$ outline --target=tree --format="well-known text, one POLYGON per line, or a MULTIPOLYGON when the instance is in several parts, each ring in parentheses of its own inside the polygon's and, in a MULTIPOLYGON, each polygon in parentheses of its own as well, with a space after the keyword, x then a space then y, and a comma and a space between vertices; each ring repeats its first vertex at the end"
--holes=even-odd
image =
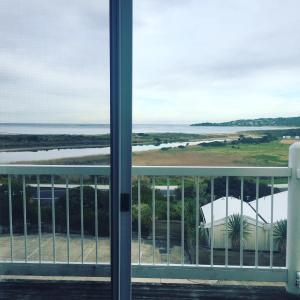
MULTIPOLYGON (((86 185, 83 189, 83 208, 84 230, 85 234, 94 235, 95 233, 95 189, 86 185)), ((109 236, 109 195, 108 191, 97 190, 98 208, 98 232, 99 236, 109 236)), ((70 229, 71 233, 80 233, 81 227, 80 202, 81 202, 80 195, 80 188, 69 189, 69 219, 70 229)), ((66 195, 64 194, 57 200, 56 205, 56 219, 57 231, 66 232, 66 195)))
POLYGON ((285 254, 286 250, 287 234, 287 220, 279 220, 274 226, 273 235, 274 233, 274 240, 277 245, 279 250, 281 253, 285 254))
MULTIPOLYGON (((240 215, 238 214, 234 214, 229 217, 228 224, 228 233, 232 243, 232 248, 236 250, 240 248, 241 238, 241 225, 242 219, 240 215)), ((249 225, 245 219, 243 219, 243 244, 245 243, 250 233, 249 225)))
MULTIPOLYGON (((12 177, 11 184, 11 195, 12 213, 12 217, 13 229, 14 233, 24 233, 23 203, 23 188, 22 181, 17 177, 12 177)), ((9 189, 8 184, 5 180, 4 183, 0 188, 0 225, 3 226, 3 230, 9 231, 9 189)), ((33 189, 27 185, 26 190, 26 197, 27 219, 27 223, 30 223, 32 225, 37 225, 37 211, 36 206, 32 199, 33 189)))
MULTIPOLYGON (((152 221, 152 208, 146 203, 141 203, 141 224, 142 236, 143 236, 147 237, 151 231, 152 221)), ((138 228, 138 206, 137 204, 133 204, 132 207, 132 223, 134 228, 138 228)))

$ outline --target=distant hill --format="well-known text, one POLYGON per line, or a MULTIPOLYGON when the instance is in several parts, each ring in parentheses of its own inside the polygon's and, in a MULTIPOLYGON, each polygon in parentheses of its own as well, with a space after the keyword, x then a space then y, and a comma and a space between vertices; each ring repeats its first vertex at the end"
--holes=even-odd
POLYGON ((290 117, 286 118, 281 117, 277 118, 269 118, 247 119, 243 119, 225 122, 215 123, 211 123, 209 122, 192 124, 191 126, 257 126, 255 127, 264 126, 287 126, 300 127, 300 117, 290 117))

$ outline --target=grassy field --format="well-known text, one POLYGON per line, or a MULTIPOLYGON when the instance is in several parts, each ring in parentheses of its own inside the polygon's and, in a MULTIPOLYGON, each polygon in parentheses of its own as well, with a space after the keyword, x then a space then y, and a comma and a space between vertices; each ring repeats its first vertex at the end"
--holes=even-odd
MULTIPOLYGON (((144 165, 153 166, 157 165, 166 166, 249 166, 288 166, 288 150, 291 143, 283 142, 278 140, 273 142, 257 144, 243 144, 236 146, 227 145, 219 147, 213 146, 190 146, 182 148, 171 148, 167 150, 159 150, 133 153, 133 165, 144 165)), ((87 165, 98 164, 109 164, 109 156, 102 156, 90 156, 66 159, 59 159, 48 161, 33 162, 33 164, 72 164, 76 165, 81 164, 87 165)))
POLYGON ((258 144, 242 144, 238 146, 234 146, 228 145, 219 147, 209 146, 192 146, 179 149, 170 149, 166 151, 150 151, 146 153, 134 153, 133 160, 135 165, 171 165, 204 166, 287 166, 288 162, 288 153, 289 145, 280 141, 273 141, 273 142, 258 144))

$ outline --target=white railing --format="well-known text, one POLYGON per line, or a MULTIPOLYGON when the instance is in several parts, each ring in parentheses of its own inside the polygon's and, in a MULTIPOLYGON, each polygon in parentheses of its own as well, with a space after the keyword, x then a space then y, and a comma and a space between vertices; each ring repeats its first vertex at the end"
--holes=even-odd
MULTIPOLYGON (((288 167, 181 167, 133 167, 132 171, 134 184, 137 188, 137 232, 134 236, 133 252, 138 252, 132 266, 134 277, 209 279, 236 280, 279 281, 288 282, 288 268, 284 266, 279 267, 274 265, 274 256, 273 221, 271 221, 269 259, 269 263, 261 265, 259 260, 258 233, 259 210, 257 205, 255 212, 256 217, 253 222, 255 227, 255 248, 252 252, 254 259, 253 263, 245 265, 243 243, 240 241, 240 248, 238 252, 239 264, 231 264, 229 255, 231 251, 229 243, 228 211, 230 194, 230 181, 232 177, 238 177, 240 181, 241 217, 243 221, 244 197, 244 190, 247 178, 254 178, 256 191, 254 198, 259 199, 259 180, 269 178, 271 185, 271 195, 274 194, 274 183, 277 178, 291 178, 299 176, 298 166, 295 162, 288 167), (207 178, 210 185, 211 219, 211 230, 206 251, 210 256, 205 263, 199 260, 200 212, 200 178, 207 178), (225 234, 225 249, 215 249, 214 244, 214 220, 215 180, 220 177, 225 177, 225 191, 224 195, 226 203, 225 234), (195 258, 187 262, 185 256, 186 243, 191 236, 185 236, 187 219, 185 212, 186 183, 195 182, 195 217, 194 228, 188 227, 194 236, 194 252, 195 258), (165 261, 156 259, 159 239, 157 235, 156 196, 162 181, 165 180, 165 202, 166 210, 164 223, 166 232, 165 243, 165 261), (171 193, 170 186, 175 180, 177 184, 177 197, 176 204, 180 205, 181 217, 179 221, 180 226, 180 244, 177 248, 177 260, 172 259, 171 254, 172 248, 171 193), (151 233, 145 241, 142 235, 143 217, 142 208, 143 196, 142 187, 145 182, 149 184, 152 191, 151 196, 151 233), (214 261, 215 251, 224 255, 224 263, 214 261), (142 254, 146 242, 148 255, 146 260, 142 254)), ((97 192, 100 178, 105 178, 109 183, 109 166, 31 166, 1 165, 0 170, 1 183, 8 186, 7 198, 0 201, 8 201, 8 221, 9 233, 6 237, 6 244, 2 240, 1 247, 9 248, 9 256, 0 263, 0 273, 3 274, 81 276, 109 276, 110 272, 109 260, 105 260, 98 255, 102 250, 101 246, 104 242, 98 234, 98 229, 101 225, 98 214, 98 199, 97 192), (13 204, 14 194, 13 188, 14 182, 16 177, 21 178, 22 187, 24 255, 20 258, 14 258, 15 249, 14 218, 13 204), (29 242, 27 215, 28 214, 26 193, 28 185, 36 187, 37 205, 37 245, 32 260, 29 256, 29 242), (41 199, 41 179, 45 180, 44 176, 49 176, 49 182, 51 193, 51 206, 52 234, 45 246, 43 242, 43 221, 41 199), (80 207, 79 211, 80 229, 75 240, 70 231, 70 180, 74 177, 79 177, 79 193, 80 207), (56 225, 55 191, 56 183, 60 186, 65 185, 66 217, 66 235, 59 234, 56 225), (84 191, 85 186, 93 186, 95 191, 94 196, 94 217, 95 231, 93 235, 85 236, 84 223, 85 196, 84 191), (52 258, 43 259, 42 251, 52 241, 52 258), (65 246, 65 255, 63 260, 59 257, 58 248, 58 238, 61 245, 65 246), (75 248, 81 250, 74 261, 71 253, 75 248), (94 259, 86 259, 87 255, 86 251, 93 254, 94 259), (88 249, 84 246, 88 242, 88 249)), ((294 250, 290 243, 287 252, 287 261, 290 262, 289 254, 294 250)), ((288 229, 293 225, 288 214, 288 229)), ((240 233, 243 242, 243 226, 241 226, 240 233)), ((293 286, 296 286, 296 273, 293 286)), ((300 179, 295 179, 297 185, 300 179)), ((272 202, 272 216, 274 207, 272 202)), ((163 193, 159 193, 161 199, 163 193)))

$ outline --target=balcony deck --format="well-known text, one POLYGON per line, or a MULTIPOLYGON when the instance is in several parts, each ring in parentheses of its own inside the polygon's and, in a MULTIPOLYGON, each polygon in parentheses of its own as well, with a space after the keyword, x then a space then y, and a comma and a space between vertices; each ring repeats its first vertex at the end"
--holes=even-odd
MULTIPOLYGON (((216 282, 212 284, 195 284, 165 283, 133 283, 133 300, 151 299, 170 300, 182 299, 186 300, 193 299, 221 299, 223 300, 236 299, 266 300, 271 299, 300 299, 299 297, 287 294, 284 287, 279 285, 269 286, 264 286, 225 284, 216 282)), ((0 299, 24 299, 33 300, 44 299, 42 300, 54 299, 58 300, 63 299, 101 299, 106 300, 110 299, 109 283, 105 282, 91 281, 65 281, 30 280, 11 279, 0 281, 0 299)))

